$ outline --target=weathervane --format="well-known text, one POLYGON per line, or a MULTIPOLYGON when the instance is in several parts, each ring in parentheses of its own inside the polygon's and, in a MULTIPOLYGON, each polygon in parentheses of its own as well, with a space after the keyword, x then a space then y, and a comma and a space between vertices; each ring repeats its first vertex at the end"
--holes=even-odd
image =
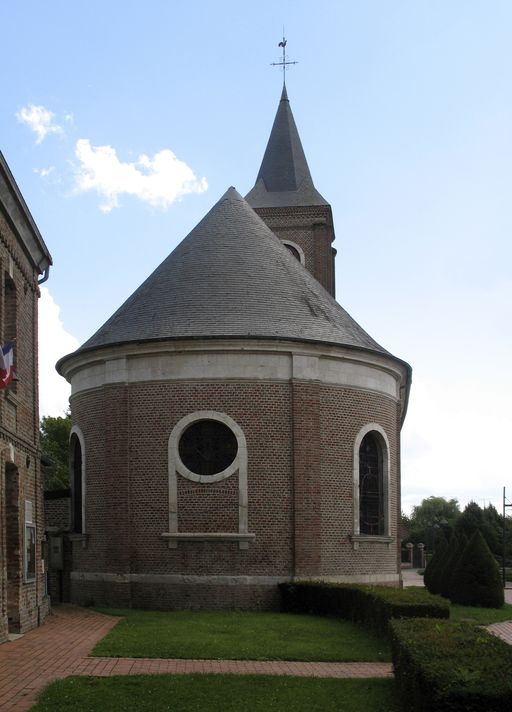
POLYGON ((286 67, 289 65, 293 65, 299 63, 296 61, 288 61, 286 54, 286 47, 287 41, 284 35, 284 27, 283 30, 283 38, 281 42, 277 45, 282 48, 282 60, 279 62, 271 63, 271 66, 278 66, 283 68, 283 86, 285 83, 285 79, 286 67))

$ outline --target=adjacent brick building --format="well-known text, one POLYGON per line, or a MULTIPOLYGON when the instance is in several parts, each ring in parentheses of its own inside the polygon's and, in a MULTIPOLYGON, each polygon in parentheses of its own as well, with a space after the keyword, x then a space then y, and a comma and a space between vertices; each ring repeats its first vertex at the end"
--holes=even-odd
POLYGON ((277 605, 276 583, 294 578, 399 583, 400 435, 410 384, 410 367, 377 344, 334 299, 334 234, 331 207, 315 189, 284 89, 257 181, 245 200, 231 187, 189 235, 89 341, 57 364, 72 386, 73 559, 70 596, 75 602, 158 608, 271 607, 277 605))
POLYGON ((49 253, 2 154, 0 154, 0 342, 14 342, 15 379, 5 388, 0 391, 0 642, 6 640, 8 633, 23 632, 39 624, 48 611, 48 598, 45 591, 45 576, 42 546, 44 527, 42 487, 40 464, 38 399, 38 319, 39 284, 47 278, 51 260, 49 253))

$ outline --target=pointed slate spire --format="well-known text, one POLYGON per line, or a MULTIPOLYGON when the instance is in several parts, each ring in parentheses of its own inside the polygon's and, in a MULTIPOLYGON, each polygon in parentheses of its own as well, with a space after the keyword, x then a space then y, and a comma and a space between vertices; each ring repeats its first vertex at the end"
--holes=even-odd
MULTIPOLYGON (((126 343, 181 339, 241 337, 276 339, 288 339, 336 344, 387 354, 385 350, 368 335, 289 252, 234 188, 230 188, 203 219, 103 326, 77 352, 126 343)), ((59 362, 58 367, 74 355, 68 355, 59 362)))
POLYGON ((272 129, 255 185, 245 198, 253 208, 266 207, 280 207, 302 205, 326 205, 327 203, 314 186, 292 112, 285 85, 284 86, 272 129))

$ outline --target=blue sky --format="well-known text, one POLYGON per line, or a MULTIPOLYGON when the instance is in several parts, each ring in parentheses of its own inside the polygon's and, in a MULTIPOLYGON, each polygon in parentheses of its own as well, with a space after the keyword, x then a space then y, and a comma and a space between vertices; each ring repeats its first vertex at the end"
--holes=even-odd
POLYGON ((53 372, 53 362, 90 336, 195 225, 231 184, 244 195, 254 183, 279 99, 282 77, 270 64, 280 58, 278 45, 285 24, 289 58, 300 62, 287 73, 288 94, 316 186, 333 207, 337 240, 337 300, 387 349, 411 363, 414 371, 410 410, 403 432, 403 502, 405 510, 432 494, 499 505, 503 484, 512 492, 512 472, 505 448, 510 441, 512 282, 511 269, 512 103, 511 2, 492 0, 286 1, 182 3, 147 0, 144 5, 130 1, 129 0, 2 3, 3 100, 0 106, 0 145, 55 261, 41 301, 41 413, 59 414, 66 406, 67 390, 53 372))

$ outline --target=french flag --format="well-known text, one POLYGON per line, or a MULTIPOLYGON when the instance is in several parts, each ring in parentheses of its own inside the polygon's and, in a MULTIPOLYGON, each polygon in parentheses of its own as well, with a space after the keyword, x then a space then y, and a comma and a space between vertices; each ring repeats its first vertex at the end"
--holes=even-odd
POLYGON ((8 342, 0 348, 0 389, 6 388, 12 381, 14 374, 14 372, 13 343, 8 342))

